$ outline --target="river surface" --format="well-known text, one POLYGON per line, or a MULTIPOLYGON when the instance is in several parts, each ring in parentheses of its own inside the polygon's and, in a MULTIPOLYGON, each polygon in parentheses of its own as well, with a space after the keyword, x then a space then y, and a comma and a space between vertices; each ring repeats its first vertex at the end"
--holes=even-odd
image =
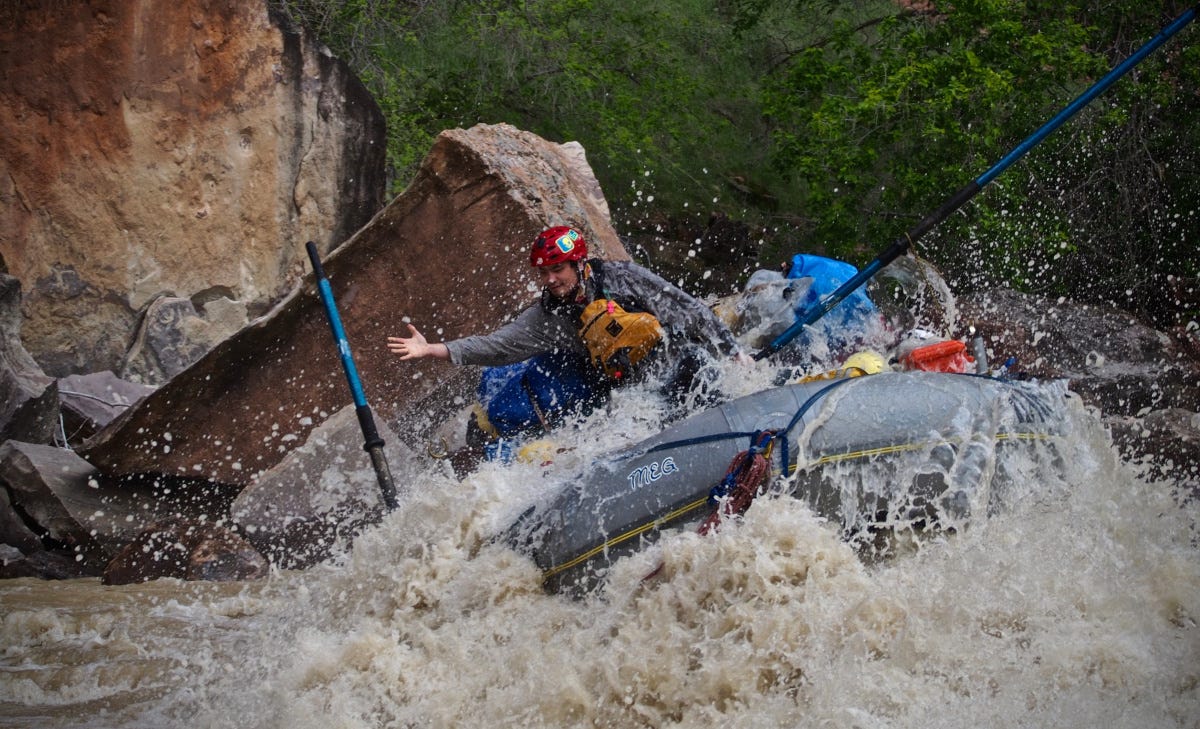
POLYGON ((595 455, 653 432, 656 415, 636 393, 618 397, 613 410, 561 435, 568 450, 552 466, 488 464, 461 484, 435 463, 403 485, 403 507, 364 533, 333 563, 252 583, 191 584, 167 580, 136 586, 104 587, 95 580, 48 582, 24 579, 0 582, 0 727, 108 727, 785 727, 1200 727, 1200 560, 1196 504, 1181 503, 1168 484, 1147 482, 1121 461, 1094 416, 1073 403, 1061 442, 1063 472, 1051 478, 1032 466, 1019 477, 1011 507, 952 535, 931 535, 886 559, 868 559, 844 543, 836 529, 790 497, 759 499, 740 522, 704 537, 683 529, 617 564, 603 589, 581 600, 543 592, 531 561, 490 541, 539 492, 595 455), (661 560, 665 569, 653 582, 641 581, 661 560))

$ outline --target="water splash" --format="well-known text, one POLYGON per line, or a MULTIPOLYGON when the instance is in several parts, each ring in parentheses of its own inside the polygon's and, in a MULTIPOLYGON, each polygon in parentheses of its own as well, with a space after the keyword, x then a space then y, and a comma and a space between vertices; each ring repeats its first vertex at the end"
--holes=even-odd
MULTIPOLYGON (((1200 711, 1200 567, 1196 503, 1179 503, 1167 484, 1147 482, 1119 461, 1106 433, 1093 416, 1076 407, 1061 482, 1047 485, 1034 467, 1015 474, 1028 497, 956 534, 930 538, 889 559, 867 560, 841 538, 841 531, 789 497, 759 500, 740 522, 706 538, 682 529, 615 565, 603 590, 580 600, 544 594, 532 562, 489 539, 555 476, 542 464, 487 465, 461 483, 430 467, 403 507, 358 537, 352 550, 333 563, 247 585, 200 586, 170 581, 105 589, 85 580, 57 585, 18 579, 0 587, 4 644, 0 710, 13 727, 637 726, 1118 726, 1190 726, 1200 711), (662 578, 641 580, 661 560, 662 578)), ((657 427, 648 404, 579 423, 569 444, 579 462, 657 427)))

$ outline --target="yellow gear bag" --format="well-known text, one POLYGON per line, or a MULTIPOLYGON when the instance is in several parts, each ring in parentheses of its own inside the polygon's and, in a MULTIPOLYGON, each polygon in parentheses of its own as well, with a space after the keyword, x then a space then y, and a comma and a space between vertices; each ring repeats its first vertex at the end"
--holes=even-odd
POLYGON ((613 300, 597 299, 586 306, 580 318, 581 324, 579 335, 587 349, 591 363, 613 380, 621 380, 630 377, 632 368, 648 355, 663 338, 663 331, 657 319, 649 313, 628 313, 613 300))

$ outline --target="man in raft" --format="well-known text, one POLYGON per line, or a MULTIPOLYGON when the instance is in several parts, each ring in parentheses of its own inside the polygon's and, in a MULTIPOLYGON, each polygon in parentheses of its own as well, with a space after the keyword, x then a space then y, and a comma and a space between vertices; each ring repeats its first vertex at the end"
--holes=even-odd
POLYGON ((701 402, 715 398, 709 391, 716 376, 704 366, 715 357, 730 356, 749 363, 731 332, 705 304, 645 268, 631 262, 589 259, 587 242, 577 229, 556 225, 539 234, 530 249, 530 261, 542 285, 541 296, 512 321, 491 333, 431 344, 413 324, 408 324, 409 337, 388 337, 386 346, 403 360, 431 357, 462 365, 500 366, 520 362, 544 353, 570 353, 578 357, 599 391, 653 373, 663 379, 667 395, 679 404, 693 391, 701 402))

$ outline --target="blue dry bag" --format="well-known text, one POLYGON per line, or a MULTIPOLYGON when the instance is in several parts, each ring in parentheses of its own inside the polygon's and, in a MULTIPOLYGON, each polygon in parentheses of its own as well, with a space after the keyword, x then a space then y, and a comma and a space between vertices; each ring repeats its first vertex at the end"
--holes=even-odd
MULTIPOLYGON (((798 317, 817 306, 819 302, 857 274, 859 269, 848 263, 810 254, 795 254, 787 275, 789 279, 811 278, 812 282, 804 295, 795 302, 795 310, 798 317)), ((814 329, 823 333, 833 348, 851 344, 861 336, 869 322, 879 317, 878 309, 868 297, 862 286, 849 294, 825 316, 813 325, 814 329)))
POLYGON ((586 360, 577 355, 566 353, 546 353, 520 363, 484 369, 478 389, 478 396, 486 411, 488 419, 500 436, 505 437, 541 430, 543 417, 551 425, 570 409, 585 406, 595 398, 596 392, 591 384, 586 360))

